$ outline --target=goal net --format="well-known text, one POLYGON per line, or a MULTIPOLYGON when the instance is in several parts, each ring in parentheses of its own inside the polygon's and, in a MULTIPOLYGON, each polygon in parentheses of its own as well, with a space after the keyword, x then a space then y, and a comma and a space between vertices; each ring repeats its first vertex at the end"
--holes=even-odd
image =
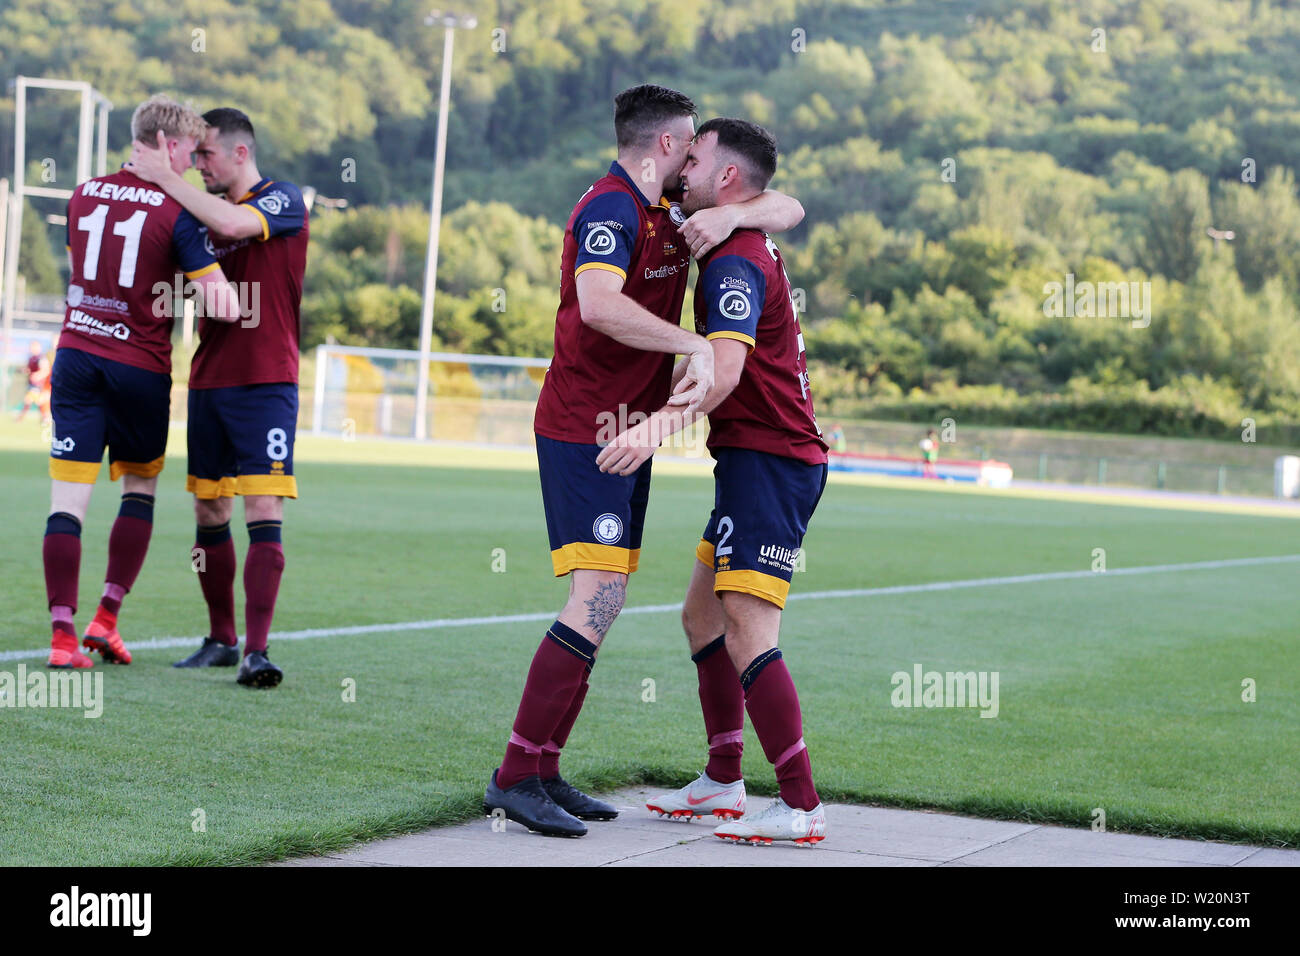
MULTIPOLYGON (((322 345, 303 355, 300 427, 316 435, 409 439, 416 437, 416 395, 419 366, 419 351, 322 345)), ((515 446, 533 445, 533 415, 549 360, 537 358, 430 352, 426 434, 432 440, 515 446)), ((707 424, 702 420, 665 440, 659 454, 706 459, 707 424)), ((606 430, 609 438, 635 421, 619 421, 612 415, 606 430)))

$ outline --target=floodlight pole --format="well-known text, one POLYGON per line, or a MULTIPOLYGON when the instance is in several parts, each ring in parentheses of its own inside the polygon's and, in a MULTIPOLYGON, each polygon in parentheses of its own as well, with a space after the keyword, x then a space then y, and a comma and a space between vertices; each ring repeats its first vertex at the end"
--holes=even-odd
POLYGON ((415 421, 415 439, 427 439, 427 410, 430 355, 441 215, 454 34, 456 27, 471 28, 477 25, 475 18, 434 11, 425 19, 428 26, 441 21, 445 28, 439 113, 432 190, 429 239, 427 247, 417 380, 415 421))

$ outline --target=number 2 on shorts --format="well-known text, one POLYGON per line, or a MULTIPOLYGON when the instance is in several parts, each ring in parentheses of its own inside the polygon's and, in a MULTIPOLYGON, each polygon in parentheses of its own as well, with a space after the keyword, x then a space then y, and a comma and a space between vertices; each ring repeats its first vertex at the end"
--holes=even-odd
POLYGON ((721 534, 714 554, 719 557, 731 555, 733 551, 732 547, 725 544, 735 529, 732 519, 728 516, 722 516, 718 522, 718 530, 721 534))

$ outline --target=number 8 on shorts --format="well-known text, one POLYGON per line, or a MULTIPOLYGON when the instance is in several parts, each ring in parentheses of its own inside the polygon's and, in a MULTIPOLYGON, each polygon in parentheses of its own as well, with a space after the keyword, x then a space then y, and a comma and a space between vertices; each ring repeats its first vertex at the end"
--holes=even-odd
POLYGON ((188 489, 200 498, 210 499, 238 495, 275 495, 294 498, 298 497, 292 462, 298 407, 297 387, 290 382, 191 390, 189 394, 189 415, 187 438, 189 457, 188 489))

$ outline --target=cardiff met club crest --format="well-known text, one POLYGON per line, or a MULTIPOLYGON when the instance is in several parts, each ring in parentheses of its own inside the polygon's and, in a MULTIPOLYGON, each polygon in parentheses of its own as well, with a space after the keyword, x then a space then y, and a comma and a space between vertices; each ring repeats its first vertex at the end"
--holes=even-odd
POLYGON ((598 517, 593 525, 593 535, 599 542, 609 545, 616 544, 623 536, 623 524, 619 517, 609 512, 598 517))

